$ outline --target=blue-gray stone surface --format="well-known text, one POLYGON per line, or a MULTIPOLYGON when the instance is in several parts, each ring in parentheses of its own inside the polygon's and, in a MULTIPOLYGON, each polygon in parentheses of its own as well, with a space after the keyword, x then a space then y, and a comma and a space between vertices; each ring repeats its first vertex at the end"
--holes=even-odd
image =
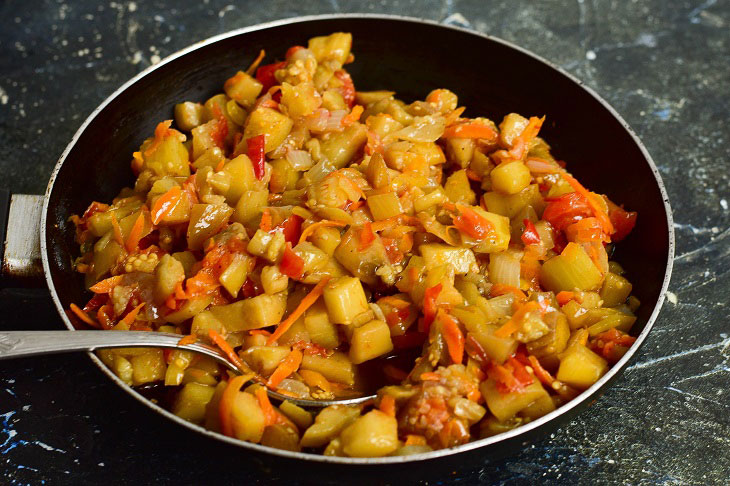
MULTIPOLYGON (((730 288, 730 224, 728 174, 730 167, 730 3, 726 0, 684 1, 676 0, 630 1, 581 0, 574 2, 515 0, 504 2, 446 0, 385 2, 331 1, 110 1, 5 0, 0 7, 0 134, 2 185, 15 192, 42 193, 56 159, 86 116, 112 91, 142 69, 181 48, 218 33, 266 21, 308 14, 361 11, 419 16, 498 36, 535 52, 574 74, 610 102, 638 133, 659 167, 673 205, 677 238, 677 256, 669 297, 644 348, 626 372, 597 403, 556 433, 511 458, 483 465, 469 463, 447 478, 427 478, 429 483, 582 484, 727 484, 730 477, 730 324, 727 293, 730 288)), ((0 484, 136 484, 155 483, 200 484, 219 476, 225 483, 271 484, 277 476, 258 474, 234 448, 224 458, 198 446, 189 434, 151 413, 109 382, 82 354, 2 362, 0 369, 0 484)), ((61 327, 46 291, 0 290, 2 329, 49 329, 61 327)))

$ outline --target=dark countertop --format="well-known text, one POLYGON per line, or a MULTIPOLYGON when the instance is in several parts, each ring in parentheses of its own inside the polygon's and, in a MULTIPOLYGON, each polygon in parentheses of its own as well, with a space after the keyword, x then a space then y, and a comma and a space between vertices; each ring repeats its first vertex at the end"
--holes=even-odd
MULTIPOLYGON (((730 3, 723 1, 605 1, 549 2, 411 1, 362 3, 353 1, 264 2, 224 1, 168 2, 7 0, 0 7, 0 171, 3 185, 16 192, 43 193, 54 163, 85 117, 118 86, 151 63, 191 43, 228 30, 275 19, 317 13, 366 11, 420 16, 470 28, 512 41, 558 64, 587 83, 612 104, 637 132, 658 164, 674 208, 677 254, 669 297, 644 348, 622 378, 589 410, 551 436, 509 459, 461 471, 450 479, 465 485, 480 481, 512 484, 551 483, 709 484, 727 482, 730 475, 730 325, 726 293, 730 285, 730 205, 728 120, 730 116, 730 3)), ((225 482, 268 483, 277 478, 250 471, 245 456, 225 457, 196 443, 191 436, 157 417, 110 383, 82 354, 2 362, 0 369, 0 484, 201 483, 220 474, 225 482)), ((46 291, 0 290, 0 312, 3 329, 48 329, 61 327, 46 291)))

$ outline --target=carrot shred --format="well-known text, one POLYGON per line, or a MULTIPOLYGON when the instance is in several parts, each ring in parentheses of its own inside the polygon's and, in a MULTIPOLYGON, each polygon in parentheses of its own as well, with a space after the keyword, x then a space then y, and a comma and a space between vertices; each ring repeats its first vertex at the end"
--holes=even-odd
POLYGON ((504 295, 508 293, 514 294, 518 301, 524 301, 528 298, 523 291, 516 287, 510 285, 502 284, 494 284, 490 289, 490 295, 494 297, 504 295))
POLYGON ((392 395, 385 395, 381 398, 379 407, 380 411, 391 417, 396 417, 396 401, 392 395))
POLYGON ((543 368, 538 359, 534 355, 529 355, 528 359, 536 377, 545 385, 550 386, 556 381, 548 371, 543 368))
POLYGON ((217 164, 215 168, 215 172, 219 172, 220 171, 224 168, 226 161, 226 159, 224 158, 217 164))
POLYGON ((113 233, 115 241, 123 248, 125 247, 122 231, 114 212, 111 212, 111 220, 113 229, 113 233))
POLYGON ((386 304, 399 310, 410 307, 411 304, 407 301, 393 296, 386 296, 379 299, 378 304, 386 304))
POLYGON ((480 139, 495 140, 498 134, 491 126, 475 121, 465 123, 453 124, 447 127, 443 133, 442 138, 465 138, 480 139))
POLYGON ((129 312, 125 317, 121 319, 120 323, 127 324, 125 325, 130 325, 135 321, 138 314, 141 309, 145 304, 146 303, 141 303, 129 312))
POLYGON ((269 232, 273 228, 271 212, 267 207, 262 213, 261 219, 259 227, 262 231, 269 232))
POLYGON ((257 398, 264 415, 264 421, 266 426, 272 425, 277 423, 278 419, 278 415, 274 407, 271 403, 268 396, 266 389, 263 387, 258 387, 254 393, 257 398))
POLYGON ((571 300, 575 299, 575 293, 570 291, 560 291, 556 296, 558 303, 562 306, 566 304, 571 300))
POLYGON ((303 315, 305 311, 315 303, 318 298, 322 295, 324 287, 329 281, 331 277, 323 277, 310 292, 308 295, 303 298, 295 310, 284 320, 279 323, 276 329, 272 334, 267 341, 268 346, 272 344, 291 327, 296 320, 303 315))
POLYGON ((247 75, 253 76, 256 71, 256 70, 264 58, 265 56, 265 50, 261 49, 259 53, 252 63, 246 71, 247 75))
POLYGON ((420 374, 420 379, 423 381, 438 381, 442 378, 441 377, 438 373, 434 372, 425 372, 420 374))
POLYGON ((350 113, 343 117, 342 122, 343 126, 347 126, 358 121, 360 117, 364 111, 364 108, 360 105, 355 105, 352 109, 350 113))
POLYGON ((191 334, 185 336, 178 341, 178 345, 188 345, 197 342, 197 336, 193 334, 191 334))
POLYGON ((358 249, 360 251, 364 251, 372 245, 375 240, 375 234, 372 228, 372 223, 368 222, 364 224, 362 229, 360 233, 360 245, 358 249))
POLYGON ((302 232, 299 239, 299 243, 306 241, 309 236, 315 232, 318 228, 325 227, 343 227, 347 225, 347 223, 341 221, 327 220, 321 220, 323 221, 316 222, 306 227, 302 232))
POLYGON ((427 443, 425 437, 421 435, 409 434, 406 437, 405 444, 406 446, 413 445, 427 445, 427 443))
POLYGON ((421 223, 417 217, 411 216, 402 215, 398 215, 393 217, 381 220, 371 223, 371 227, 374 232, 378 232, 398 226, 403 224, 420 227, 421 223))
POLYGON ((317 387, 321 389, 326 392, 331 392, 332 388, 331 384, 321 373, 311 370, 299 370, 299 373, 306 384, 311 387, 317 387))
POLYGON ((274 389, 286 378, 296 371, 301 364, 303 356, 302 352, 294 348, 287 356, 277 367, 269 378, 266 385, 270 388, 274 389))
POLYGON ((472 169, 467 168, 466 170, 466 174, 468 179, 473 181, 480 182, 482 181, 482 179, 477 172, 472 169))
POLYGON ((219 417, 223 434, 228 436, 233 437, 233 433, 232 412, 237 394, 245 383, 249 381, 254 376, 250 374, 248 375, 240 375, 236 376, 229 381, 221 397, 219 408, 219 417))
POLYGON ((175 209, 181 197, 182 191, 179 186, 174 186, 156 200, 152 208, 151 215, 152 222, 155 226, 158 224, 175 209))
POLYGON ((509 336, 516 332, 519 328, 519 321, 523 319, 527 313, 540 309, 540 304, 534 301, 530 301, 520 306, 508 321, 494 332, 494 337, 504 338, 509 336))
POLYGON ((232 363, 238 368, 244 371, 246 368, 243 363, 240 359, 236 354, 233 349, 217 331, 213 329, 209 329, 209 333, 208 334, 213 343, 217 345, 225 354, 232 363))
POLYGON ((528 124, 518 136, 513 140, 512 147, 508 153, 510 156, 517 160, 522 159, 528 147, 529 142, 535 137, 536 137, 545 119, 545 115, 541 118, 535 117, 530 117, 528 124))
POLYGON ((89 288, 91 291, 98 294, 111 292, 113 288, 121 282, 123 275, 116 275, 118 276, 113 276, 98 282, 89 288))
POLYGON ((126 242, 126 248, 128 252, 133 253, 138 247, 140 239, 141 240, 144 227, 144 217, 143 212, 140 212, 131 230, 126 242))
POLYGON ((85 323, 94 327, 99 327, 99 324, 94 320, 84 311, 80 308, 74 303, 70 303, 70 310, 77 316, 85 323))
POLYGON ((571 186, 575 191, 586 198, 589 205, 595 216, 599 221, 604 232, 609 236, 615 232, 613 225, 608 215, 600 208, 586 188, 578 181, 570 175, 563 171, 561 175, 571 186))
POLYGON ((462 363, 463 359, 465 344, 465 340, 464 335, 458 326, 458 322, 455 318, 444 312, 440 312, 440 321, 442 325, 442 333, 448 349, 449 355, 453 362, 453 363, 458 364, 462 363))

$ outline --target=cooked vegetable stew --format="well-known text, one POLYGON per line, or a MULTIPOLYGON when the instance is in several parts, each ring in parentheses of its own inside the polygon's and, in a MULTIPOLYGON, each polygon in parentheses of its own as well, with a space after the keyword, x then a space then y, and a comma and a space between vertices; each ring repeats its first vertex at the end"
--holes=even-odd
POLYGON ((435 88, 425 99, 406 104, 389 91, 358 92, 344 66, 353 61, 350 33, 335 33, 289 49, 283 61, 263 66, 264 51, 251 66, 225 81, 222 92, 202 103, 186 101, 174 106, 174 120, 162 121, 131 159, 137 181, 109 204, 94 201, 82 216, 73 216, 81 255, 74 264, 95 296, 82 308, 72 304, 69 314, 80 324, 107 330, 141 330, 179 333, 182 342, 207 341, 220 347, 242 371, 237 377, 204 356, 181 350, 124 349, 100 351, 98 356, 124 381, 132 386, 165 387, 173 414, 236 438, 278 448, 356 457, 411 454, 449 447, 503 432, 547 414, 595 383, 633 344, 630 332, 638 302, 620 264, 609 260, 613 244, 630 234, 637 215, 590 191, 566 171, 539 133, 545 118, 508 113, 499 124, 485 117, 465 118, 455 92, 435 88), (381 383, 376 401, 360 406, 330 406, 315 414, 288 401, 271 404, 264 386, 297 398, 319 399, 360 396, 375 381, 381 383))

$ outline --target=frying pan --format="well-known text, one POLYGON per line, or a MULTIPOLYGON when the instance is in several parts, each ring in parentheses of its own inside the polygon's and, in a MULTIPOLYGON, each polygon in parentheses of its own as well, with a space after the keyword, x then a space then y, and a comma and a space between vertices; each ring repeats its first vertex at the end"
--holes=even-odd
POLYGON ((196 433, 230 445, 230 450, 252 458, 264 468, 322 473, 330 477, 376 467, 391 480, 438 473, 515 452, 532 441, 544 436, 590 405, 618 377, 646 339, 662 305, 671 273, 674 250, 674 235, 668 199, 659 174, 647 151, 625 121, 598 95, 558 67, 514 45, 489 36, 413 18, 358 14, 303 17, 250 27, 223 34, 191 46, 150 67, 119 88, 87 118, 57 162, 44 197, 0 194, 0 201, 9 211, 0 211, 0 228, 9 223, 2 272, 25 283, 44 278, 64 325, 73 331, 74 326, 64 311, 73 302, 84 302, 90 298, 71 262, 79 254, 69 216, 83 212, 91 200, 110 201, 123 186, 133 184, 129 163, 132 154, 160 120, 172 118, 172 105, 183 100, 203 100, 221 90, 222 82, 254 59, 260 49, 266 48, 268 59, 281 59, 289 46, 303 43, 310 37, 341 31, 353 33, 355 60, 348 68, 359 90, 391 89, 406 101, 421 99, 434 88, 448 88, 459 94, 459 104, 467 107, 466 116, 484 115, 497 121, 510 112, 548 117, 541 134, 551 144, 557 157, 568 162, 570 170, 596 192, 603 193, 639 213, 638 226, 618 247, 615 257, 628 271, 634 293, 642 302, 633 331, 638 341, 604 377, 577 398, 544 417, 506 433, 453 448, 405 457, 343 458, 282 451, 225 437, 183 420, 156 405, 123 383, 90 352, 90 360, 129 394, 160 415, 196 433), (32 220, 40 221, 40 234, 32 220))

